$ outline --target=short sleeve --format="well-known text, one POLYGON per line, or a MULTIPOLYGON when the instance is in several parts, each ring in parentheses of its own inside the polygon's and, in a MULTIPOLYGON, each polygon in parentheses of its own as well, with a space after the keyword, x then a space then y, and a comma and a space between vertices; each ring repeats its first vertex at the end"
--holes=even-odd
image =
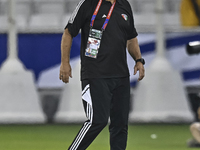
POLYGON ((87 5, 86 2, 88 0, 81 0, 76 7, 71 16, 69 20, 67 26, 66 24, 65 30, 67 27, 69 31, 72 36, 73 37, 77 36, 82 26, 84 25, 85 21, 85 14, 84 16, 86 9, 87 11, 86 6, 87 5))
POLYGON ((133 14, 131 8, 130 4, 129 4, 130 18, 130 23, 128 35, 127 39, 129 40, 133 38, 137 37, 138 34, 135 27, 134 22, 133 14))

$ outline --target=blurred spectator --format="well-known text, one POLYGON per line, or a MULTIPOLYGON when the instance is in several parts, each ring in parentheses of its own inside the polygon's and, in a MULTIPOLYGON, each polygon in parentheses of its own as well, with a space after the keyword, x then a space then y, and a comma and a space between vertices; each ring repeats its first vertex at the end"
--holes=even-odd
MULTIPOLYGON (((195 122, 191 124, 190 127, 190 131, 193 137, 193 138, 188 140, 187 142, 187 146, 190 147, 200 147, 200 122, 195 122)), ((200 120, 200 104, 197 110, 198 119, 200 120)), ((200 102, 200 98, 199 96, 199 100, 200 102)))
POLYGON ((191 109, 193 112, 195 117, 195 121, 198 122, 199 120, 198 109, 200 105, 200 98, 198 93, 189 93, 188 95, 190 103, 191 109))
POLYGON ((200 0, 182 0, 181 5, 180 11, 181 15, 181 22, 183 26, 199 26, 200 24, 200 0))

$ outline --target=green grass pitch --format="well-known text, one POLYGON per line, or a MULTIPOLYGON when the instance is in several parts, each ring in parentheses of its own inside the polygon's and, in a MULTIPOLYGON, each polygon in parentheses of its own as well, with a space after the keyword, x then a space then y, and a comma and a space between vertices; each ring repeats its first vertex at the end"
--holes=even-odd
MULTIPOLYGON (((0 125, 0 150, 67 150, 67 148, 70 144, 78 131, 82 125, 0 125)), ((189 125, 183 124, 185 125, 153 124, 144 124, 142 125, 138 124, 136 125, 129 125, 129 133, 128 137, 127 150, 183 150, 194 149, 192 148, 186 148, 186 140, 191 137, 189 130, 189 125), (151 138, 151 134, 156 134, 158 138, 151 138)), ((99 135, 87 150, 109 150, 109 136, 108 127, 106 127, 99 135)))

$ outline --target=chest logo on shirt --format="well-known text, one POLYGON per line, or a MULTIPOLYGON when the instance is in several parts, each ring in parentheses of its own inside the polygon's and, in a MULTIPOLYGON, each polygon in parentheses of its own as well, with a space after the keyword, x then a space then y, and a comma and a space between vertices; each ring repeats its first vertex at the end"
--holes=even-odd
POLYGON ((102 18, 106 18, 107 16, 104 14, 102 17, 102 18))
POLYGON ((128 16, 125 14, 121 14, 125 21, 129 20, 128 19, 128 16))

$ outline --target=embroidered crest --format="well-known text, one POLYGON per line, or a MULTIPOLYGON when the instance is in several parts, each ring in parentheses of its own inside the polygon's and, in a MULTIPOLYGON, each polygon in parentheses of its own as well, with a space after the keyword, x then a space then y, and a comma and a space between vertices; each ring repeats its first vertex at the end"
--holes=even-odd
POLYGON ((129 20, 128 19, 128 16, 125 14, 121 14, 125 21, 129 20))

